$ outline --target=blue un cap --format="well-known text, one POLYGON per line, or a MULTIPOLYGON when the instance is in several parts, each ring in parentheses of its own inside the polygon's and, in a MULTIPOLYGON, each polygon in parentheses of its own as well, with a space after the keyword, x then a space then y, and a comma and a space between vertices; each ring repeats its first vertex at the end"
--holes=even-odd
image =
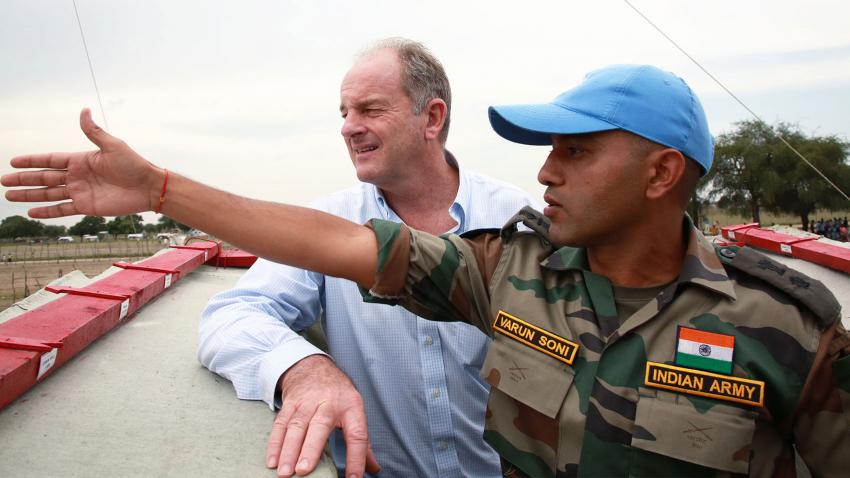
POLYGON ((617 130, 624 130, 658 143, 678 150, 701 166, 701 175, 705 175, 711 167, 713 159, 713 140, 709 131, 704 111, 698 98, 681 78, 650 65, 614 65, 591 72, 580 85, 563 93, 548 104, 491 106, 489 110, 490 124, 499 135, 513 142, 532 145, 550 145, 552 134, 578 134, 617 130))

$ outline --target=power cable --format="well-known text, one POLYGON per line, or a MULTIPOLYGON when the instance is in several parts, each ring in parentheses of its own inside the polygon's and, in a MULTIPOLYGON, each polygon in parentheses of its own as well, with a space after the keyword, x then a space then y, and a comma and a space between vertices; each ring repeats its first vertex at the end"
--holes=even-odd
POLYGON ((104 123, 104 129, 108 131, 109 127, 103 106, 92 63, 90 57, 85 37, 78 12, 75 0, 72 0, 72 2, 84 49, 93 83, 103 119, 104 123))
MULTIPOLYGON (((725 91, 739 104, 745 109, 759 122, 773 130, 770 125, 751 109, 728 88, 705 68, 693 57, 651 20, 628 0, 623 1, 680 51, 725 91)), ((850 202, 850 197, 835 184, 806 158, 783 137, 779 134, 774 132, 777 138, 792 151, 846 199, 850 202)))

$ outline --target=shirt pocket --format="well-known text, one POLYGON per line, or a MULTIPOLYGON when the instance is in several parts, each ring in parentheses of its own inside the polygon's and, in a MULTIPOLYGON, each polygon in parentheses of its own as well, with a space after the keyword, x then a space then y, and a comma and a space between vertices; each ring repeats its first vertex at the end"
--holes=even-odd
MULTIPOLYGON (((698 410, 690 399, 680 394, 641 388, 637 406, 635 424, 631 445, 635 448, 713 469, 745 474, 749 472, 750 453, 757 412, 719 402, 702 411, 698 410)), ((701 403, 707 403, 705 398, 701 403)))
POLYGON ((535 410, 552 419, 556 417, 574 380, 574 370, 569 365, 530 346, 497 334, 489 348, 481 370, 481 377, 493 387, 517 401, 535 410))

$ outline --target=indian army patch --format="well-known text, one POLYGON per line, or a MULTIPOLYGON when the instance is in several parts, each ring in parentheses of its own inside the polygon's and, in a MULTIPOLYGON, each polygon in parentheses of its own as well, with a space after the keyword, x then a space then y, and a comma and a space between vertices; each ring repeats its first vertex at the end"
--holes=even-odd
POLYGON ((578 344, 538 327, 500 310, 497 315, 493 325, 494 330, 506 336, 538 351, 548 355, 567 364, 572 365, 579 347, 578 344))
POLYGON ((645 382, 646 386, 706 397, 760 407, 764 405, 764 396, 765 382, 724 375, 654 362, 648 361, 646 365, 645 382))
POLYGON ((677 348, 675 360, 676 365, 725 374, 731 374, 733 369, 733 360, 735 336, 709 332, 680 326, 678 327, 677 348))

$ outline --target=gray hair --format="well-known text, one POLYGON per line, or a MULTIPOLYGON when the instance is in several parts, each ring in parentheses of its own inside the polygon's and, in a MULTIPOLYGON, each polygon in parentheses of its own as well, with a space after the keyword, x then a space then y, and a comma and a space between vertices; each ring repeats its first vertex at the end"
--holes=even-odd
POLYGON ((439 135, 440 142, 445 144, 448 135, 451 112, 451 91, 449 82, 442 64, 422 43, 399 37, 391 37, 377 41, 359 54, 358 59, 376 51, 386 49, 392 50, 397 53, 402 65, 402 71, 401 86, 412 102, 414 108, 413 113, 417 115, 421 113, 429 101, 435 98, 443 100, 447 106, 446 116, 443 128, 439 135))

